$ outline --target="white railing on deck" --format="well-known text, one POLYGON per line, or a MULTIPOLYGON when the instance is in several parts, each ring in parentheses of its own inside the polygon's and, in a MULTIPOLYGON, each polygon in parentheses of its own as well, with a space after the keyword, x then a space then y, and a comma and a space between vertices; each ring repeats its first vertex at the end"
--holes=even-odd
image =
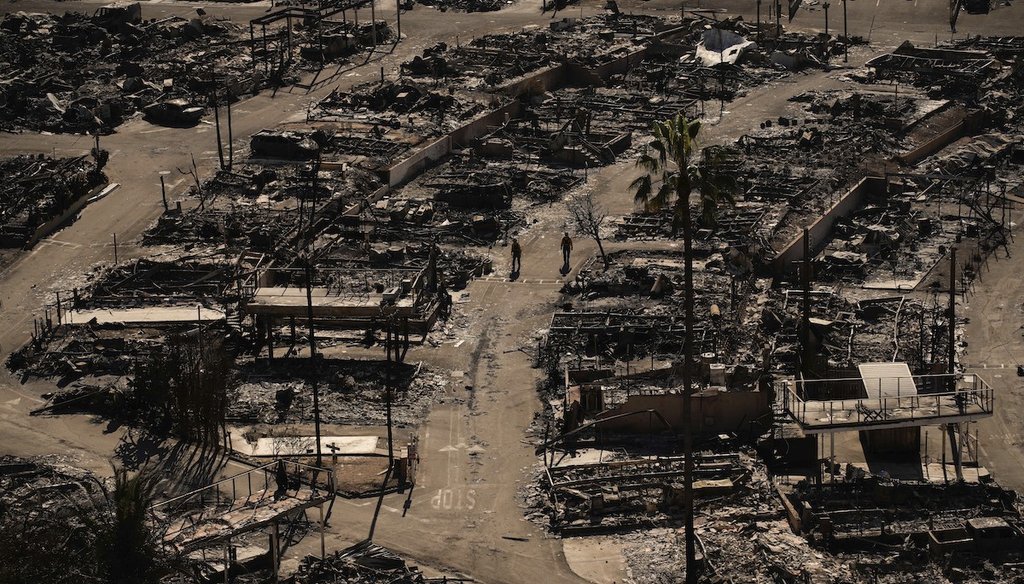
POLYGON ((857 384, 863 387, 864 380, 859 378, 802 380, 782 381, 785 412, 804 427, 880 424, 968 415, 989 415, 993 413, 994 397, 992 388, 976 374, 937 374, 876 379, 880 395, 883 384, 887 386, 895 380, 896 396, 840 399, 807 400, 801 397, 807 394, 805 387, 814 386, 817 391, 831 384, 857 384), (945 387, 954 389, 938 392, 920 392, 934 387, 945 387))

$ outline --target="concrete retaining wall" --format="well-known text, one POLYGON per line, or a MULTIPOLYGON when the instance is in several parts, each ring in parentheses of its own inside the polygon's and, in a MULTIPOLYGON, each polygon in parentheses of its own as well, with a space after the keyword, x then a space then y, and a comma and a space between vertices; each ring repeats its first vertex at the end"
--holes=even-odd
MULTIPOLYGON (((865 177, 846 193, 828 210, 808 228, 811 243, 810 247, 812 255, 817 255, 827 244, 833 226, 836 220, 849 214, 854 211, 863 207, 866 199, 870 195, 882 194, 885 188, 885 179, 881 177, 865 177)), ((781 251, 777 254, 772 264, 774 274, 778 276, 784 275, 796 269, 796 262, 803 259, 803 248, 802 235, 796 237, 781 251)))
POLYGON ((370 205, 371 205, 382 199, 386 194, 390 192, 390 186, 384 185, 369 195, 361 201, 352 204, 346 208, 342 215, 348 217, 358 216, 364 203, 370 205))
POLYGON ((475 119, 451 132, 453 146, 458 147, 466 146, 473 140, 486 134, 492 129, 504 123, 505 117, 514 118, 519 116, 521 109, 520 101, 515 100, 475 119))
POLYGON ((411 179, 421 173, 432 164, 450 153, 452 149, 451 142, 451 135, 449 134, 423 147, 407 158, 387 169, 385 178, 389 186, 393 187, 401 184, 411 179))
POLYGON ((913 165, 919 162, 925 158, 937 152, 949 144, 962 137, 966 134, 967 124, 962 120, 935 137, 914 149, 904 154, 897 156, 897 160, 904 165, 913 165))
POLYGON ((534 88, 547 91, 561 87, 568 75, 568 66, 564 64, 552 66, 513 80, 495 88, 494 93, 502 94, 517 98, 530 90, 534 88))
POLYGON ((897 156, 897 160, 904 165, 913 165, 932 155, 959 139, 976 131, 983 123, 983 114, 979 112, 974 112, 935 137, 907 153, 897 156))
POLYGON ((555 90, 569 84, 584 85, 600 85, 613 75, 624 73, 641 61, 652 47, 640 48, 595 67, 590 67, 569 63, 552 66, 524 76, 497 87, 495 92, 517 98, 531 90, 539 89, 545 91, 555 90))
POLYGON ((475 139, 486 134, 493 128, 503 123, 506 117, 515 117, 519 114, 520 104, 517 100, 482 115, 418 150, 410 156, 387 169, 385 179, 389 187, 394 187, 409 181, 430 166, 451 153, 454 148, 465 146, 475 139))
POLYGON ((38 226, 33 235, 25 244, 26 249, 30 248, 35 245, 38 241, 54 232, 87 205, 89 200, 108 186, 106 184, 98 186, 88 193, 80 197, 69 206, 61 215, 54 217, 42 224, 38 226))
POLYGON ((649 47, 644 47, 635 50, 613 60, 589 69, 594 74, 603 80, 607 80, 613 75, 625 73, 645 58, 649 50, 649 47))

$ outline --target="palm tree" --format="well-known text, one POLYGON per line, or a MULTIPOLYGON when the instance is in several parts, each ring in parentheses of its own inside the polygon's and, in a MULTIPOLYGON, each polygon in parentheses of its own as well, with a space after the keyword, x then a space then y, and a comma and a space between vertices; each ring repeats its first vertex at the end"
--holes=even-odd
POLYGON ((673 118, 653 124, 653 139, 635 164, 646 172, 632 182, 630 188, 635 192, 635 200, 649 212, 670 208, 672 212, 672 232, 674 236, 681 228, 684 242, 684 304, 685 334, 683 350, 684 360, 682 371, 684 394, 682 418, 685 422, 684 435, 684 507, 686 562, 686 583, 694 584, 697 580, 693 495, 693 440, 691 420, 693 387, 692 382, 694 312, 693 263, 692 241, 693 229, 690 207, 690 195, 695 190, 699 191, 701 216, 706 225, 713 224, 718 204, 731 201, 735 186, 735 178, 722 170, 729 153, 722 147, 708 147, 698 153, 697 140, 701 127, 700 122, 679 114, 673 118))
POLYGON ((156 498, 158 485, 161 477, 153 467, 146 467, 133 475, 123 468, 114 468, 114 490, 106 495, 110 506, 105 516, 98 521, 97 562, 101 579, 112 584, 130 582, 142 584, 158 582, 162 571, 161 561, 158 556, 156 536, 147 523, 147 511, 156 498))

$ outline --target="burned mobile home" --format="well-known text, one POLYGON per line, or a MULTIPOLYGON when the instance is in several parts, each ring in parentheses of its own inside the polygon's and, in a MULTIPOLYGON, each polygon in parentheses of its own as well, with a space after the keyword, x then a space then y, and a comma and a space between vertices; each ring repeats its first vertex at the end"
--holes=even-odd
POLYGON ((366 23, 332 22, 330 17, 367 4, 363 0, 355 2, 318 2, 316 9, 286 9, 258 18, 246 26, 210 16, 201 8, 189 17, 144 18, 150 10, 137 3, 124 2, 101 7, 91 15, 67 11, 63 16, 22 12, 6 14, 0 24, 1 61, 15 74, 4 82, 1 96, 5 105, 0 123, 7 131, 40 130, 65 133, 109 133, 140 111, 152 123, 174 126, 190 126, 198 123, 209 105, 215 107, 259 92, 262 88, 297 82, 296 70, 304 65, 298 61, 324 63, 388 41, 395 35, 384 21, 366 23))
MULTIPOLYGON (((1 28, 7 61, 18 75, 6 86, 3 124, 7 130, 47 130, 57 132, 110 132, 137 112, 177 100, 189 107, 203 109, 213 91, 227 87, 235 96, 256 91, 264 84, 262 76, 253 76, 251 59, 242 45, 243 29, 238 25, 201 15, 188 19, 176 17, 144 21, 139 3, 101 8, 92 16, 68 11, 62 18, 46 14, 6 14, 1 28)), ((163 121, 184 122, 185 111, 157 116, 163 121)))
POLYGON ((107 152, 96 150, 98 158, 91 159, 85 156, 61 159, 55 159, 45 156, 19 156, 0 161, 0 171, 6 179, 2 192, 3 210, 0 214, 0 246, 7 248, 30 248, 43 237, 47 236, 69 220, 88 203, 91 197, 99 197, 108 181, 102 170, 107 152))

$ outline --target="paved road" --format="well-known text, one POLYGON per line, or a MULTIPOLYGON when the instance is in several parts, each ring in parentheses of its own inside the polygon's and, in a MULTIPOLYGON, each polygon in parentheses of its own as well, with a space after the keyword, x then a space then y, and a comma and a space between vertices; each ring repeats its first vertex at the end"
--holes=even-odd
POLYGON ((988 263, 968 300, 968 308, 964 313, 969 320, 966 329, 968 344, 965 359, 968 370, 976 372, 992 386, 996 396, 994 416, 977 423, 983 462, 1002 485, 1024 492, 1024 427, 1021 423, 1021 413, 1024 409, 1024 379, 1016 375, 1016 365, 1024 362, 1024 280, 1019 277, 1019 264, 1024 255, 1024 237, 1018 236, 1010 248, 1010 259, 1001 250, 988 263))

